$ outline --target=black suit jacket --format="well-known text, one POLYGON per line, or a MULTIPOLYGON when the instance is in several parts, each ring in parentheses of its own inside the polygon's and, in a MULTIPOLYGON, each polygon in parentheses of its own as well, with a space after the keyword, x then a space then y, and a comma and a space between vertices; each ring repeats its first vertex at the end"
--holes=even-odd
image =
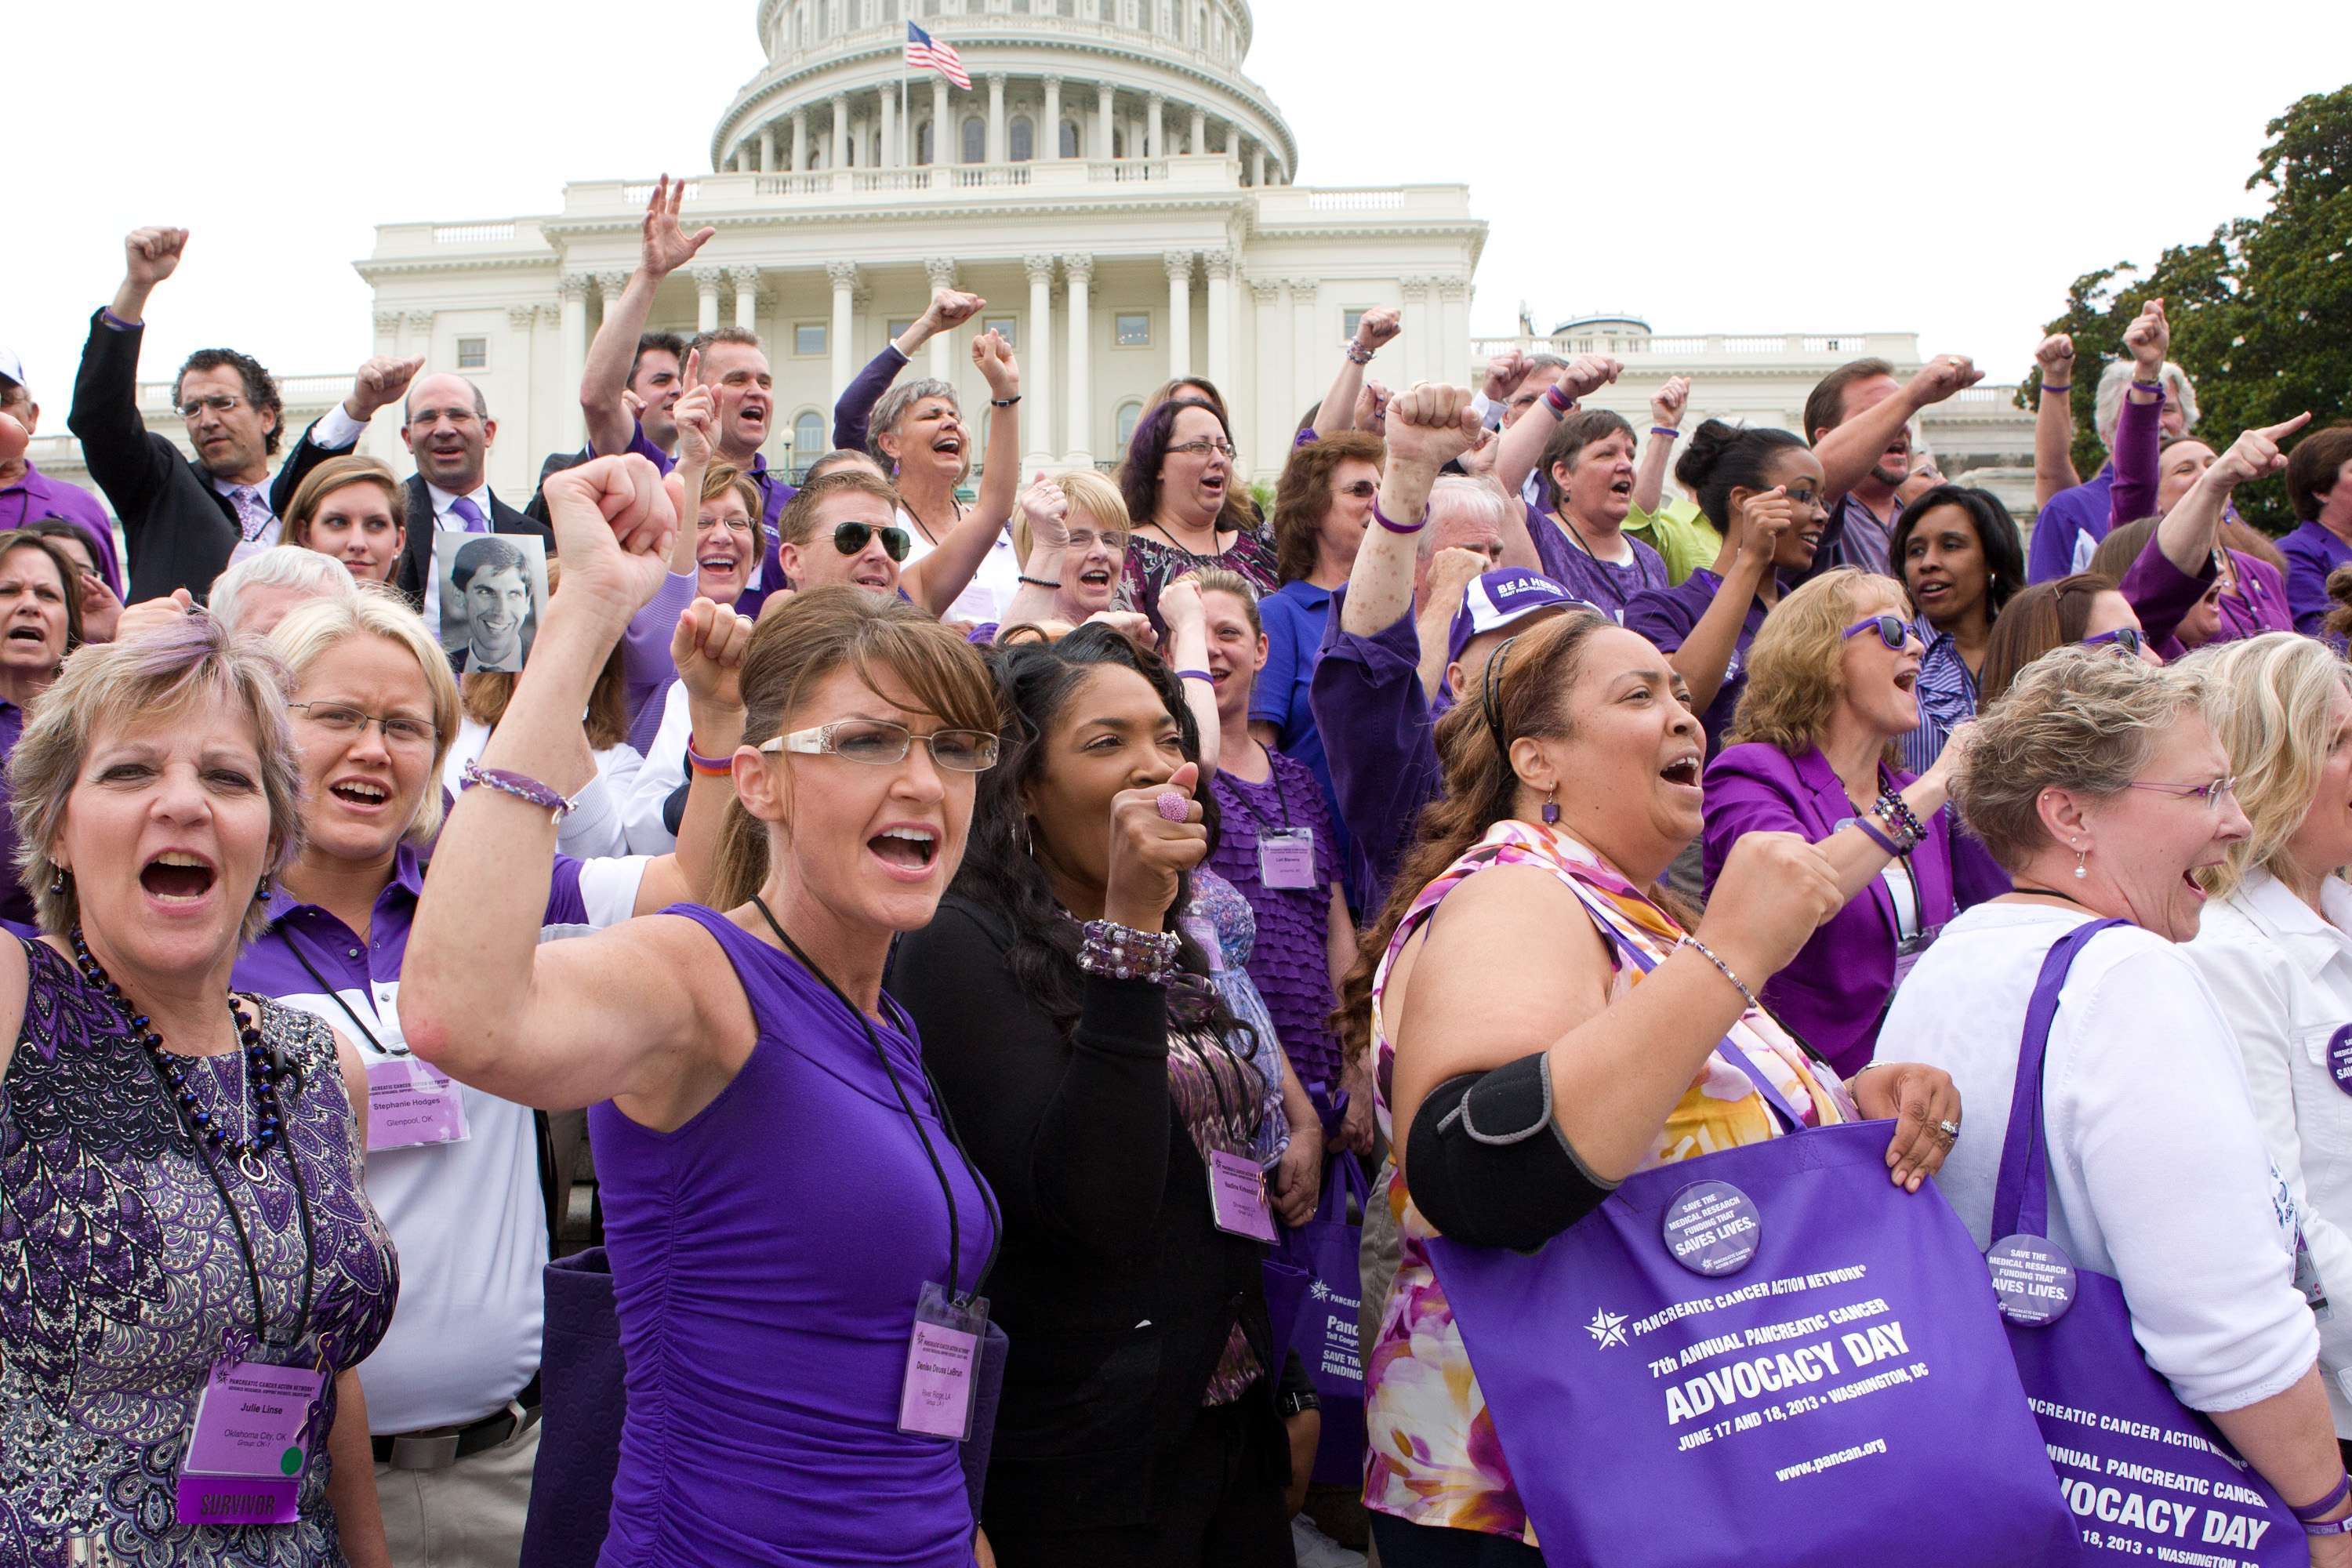
MULTIPOLYGON (((137 409, 137 374, 143 328, 111 328, 95 312, 77 378, 67 426, 81 443, 89 471, 121 519, 128 548, 129 603, 166 596, 182 586, 201 601, 243 538, 232 502, 213 489, 208 472, 163 436, 147 429, 137 409)), ((282 515, 307 467, 298 465, 308 439, 286 458, 269 489, 272 510, 282 515)), ((328 454, 312 447, 312 465, 328 454)))
MULTIPOLYGON (((425 586, 433 570, 432 542, 435 531, 435 516, 430 494, 421 475, 412 475, 405 484, 405 540, 395 584, 417 604, 425 603, 425 586)), ((495 533, 532 535, 544 541, 549 559, 556 557, 551 527, 506 505, 492 493, 490 497, 489 520, 495 533)))

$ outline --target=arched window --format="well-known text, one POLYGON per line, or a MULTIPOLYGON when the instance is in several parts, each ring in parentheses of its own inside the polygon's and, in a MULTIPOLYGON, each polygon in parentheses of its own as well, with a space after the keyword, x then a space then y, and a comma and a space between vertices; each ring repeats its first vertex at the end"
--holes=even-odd
POLYGON ((986 162, 986 123, 981 117, 973 116, 964 120, 961 129, 961 160, 970 165, 986 162))
POLYGON ((1077 158, 1080 154, 1080 137, 1078 128, 1075 121, 1066 120, 1061 123, 1059 139, 1060 155, 1064 158, 1077 158))
POLYGON ((1141 416, 1142 406, 1139 401, 1131 400, 1118 406, 1116 417, 1116 447, 1123 452, 1130 446, 1136 426, 1141 416))
POLYGON ((815 409, 805 409, 795 417, 793 427, 792 470, 794 483, 803 480, 807 468, 828 449, 824 420, 815 409))
POLYGON ((1016 163, 1029 161, 1034 156, 1033 122, 1027 116, 1013 118, 1009 126, 1010 160, 1016 163))
POLYGON ((929 165, 935 162, 933 132, 934 124, 927 120, 919 125, 917 134, 916 163, 920 165, 929 165))

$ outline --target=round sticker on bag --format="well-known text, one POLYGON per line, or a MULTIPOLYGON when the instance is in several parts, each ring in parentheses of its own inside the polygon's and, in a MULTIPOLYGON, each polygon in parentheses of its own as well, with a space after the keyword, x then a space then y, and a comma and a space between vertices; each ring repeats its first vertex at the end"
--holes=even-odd
POLYGON ((2066 1253, 2048 1238, 2021 1232, 1999 1240, 1985 1253, 2000 1314, 2012 1322, 2031 1328, 2052 1324, 2070 1309, 2075 1295, 2075 1272, 2066 1253))
POLYGON ((1709 1179, 1680 1189, 1666 1207, 1661 1232, 1671 1256, 1684 1267, 1702 1276, 1717 1277, 1738 1272, 1754 1259, 1760 1239, 1760 1223, 1756 1206, 1742 1191, 1725 1182, 1709 1179))
POLYGON ((2327 1065, 2336 1087, 2347 1095, 2352 1095, 2352 1024, 2336 1028, 2329 1038, 2327 1051, 2327 1065))

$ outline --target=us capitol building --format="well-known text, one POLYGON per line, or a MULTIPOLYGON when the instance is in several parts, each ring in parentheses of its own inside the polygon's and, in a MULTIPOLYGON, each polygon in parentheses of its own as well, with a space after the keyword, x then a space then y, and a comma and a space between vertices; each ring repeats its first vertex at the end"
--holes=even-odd
MULTIPOLYGON (((1694 377, 1693 419, 1705 414, 1797 429, 1804 396, 1822 372, 1850 358, 1879 354, 1906 374, 1921 362, 1915 334, 1880 331, 1656 334, 1630 312, 1588 316, 1540 331, 1523 308, 1517 335, 1474 340, 1468 325, 1473 278, 1488 231, 1464 184, 1316 189, 1293 184, 1299 146, 1279 109, 1243 71, 1254 25, 1246 0, 760 0, 755 23, 765 62, 716 121, 707 172, 689 184, 682 223, 718 230, 691 266, 665 281, 648 325, 685 332, 730 322, 761 333, 776 378, 770 462, 798 468, 828 447, 835 393, 947 283, 987 297, 984 321, 1013 342, 1023 365, 1024 469, 1114 462, 1148 394, 1171 375, 1205 374, 1234 405, 1244 472, 1271 479, 1303 412, 1327 387, 1360 310, 1399 308, 1404 330, 1370 370, 1391 387, 1439 377, 1476 384, 1487 354, 1505 348, 1615 353, 1625 378, 1593 400, 1646 426, 1648 393, 1670 374, 1694 377), (960 51, 971 90, 902 63, 908 19, 960 51)), ((532 487, 541 456, 582 441, 577 390, 589 338, 635 264, 648 176, 570 183, 558 213, 493 220, 387 223, 358 270, 373 289, 374 348, 476 379, 499 424, 491 482, 518 504, 532 487)), ((2032 419, 1989 383, 1928 412, 1919 434, 1942 462, 2031 510, 2032 419)), ((986 404, 964 342, 940 336, 916 369, 954 382, 968 410, 986 404)), ((343 395, 346 374, 287 378, 289 429, 343 395)), ((395 408, 382 414, 365 446, 405 471, 395 408)), ((152 427, 177 432, 165 383, 142 388, 152 427)), ((59 476, 79 478, 76 453, 35 451, 59 476)))

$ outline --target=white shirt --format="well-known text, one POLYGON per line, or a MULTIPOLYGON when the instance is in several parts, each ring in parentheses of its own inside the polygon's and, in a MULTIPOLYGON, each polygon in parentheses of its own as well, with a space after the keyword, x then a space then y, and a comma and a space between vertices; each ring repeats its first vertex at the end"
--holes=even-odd
POLYGON ((684 756, 691 736, 688 693, 682 682, 673 679, 663 694, 660 724, 623 801, 622 830, 630 853, 648 855, 669 853, 676 848, 676 837, 664 820, 666 800, 688 778, 684 756))
MULTIPOLYGON (((625 743, 591 752, 596 773, 574 797, 575 804, 558 825, 557 851, 582 859, 629 854, 623 826, 623 810, 644 759, 634 748, 625 743)), ((489 727, 470 717, 464 717, 444 763, 443 785, 454 795, 463 788, 462 770, 467 763, 478 762, 490 733, 489 727)))
POLYGON ((2197 939, 2182 950, 2200 971, 2231 1024, 2246 1072, 2254 1115, 2271 1155, 2294 1192, 2303 1217, 2303 1236, 2332 1310, 2320 1329, 2322 1369, 2337 1434, 2352 1438, 2352 1097, 2336 1088, 2327 1058, 2330 1037, 2352 1020, 2352 889, 2335 877, 2321 885, 2326 921, 2266 871, 2256 871, 2237 892, 2206 906, 2197 939))
MULTIPOLYGON (((2294 1285, 2294 1197, 2264 1151, 2236 1044, 2215 998, 2182 950, 2135 927, 2104 931, 2078 954, 2061 993, 2043 1068, 2043 1105, 2049 1159, 2049 1234, 2076 1265, 2119 1279, 2145 1358, 2188 1406, 2207 1412, 2238 1409, 2284 1391, 2312 1368, 2320 1342, 2311 1310, 2294 1285)), ((1920 1061, 1949 1071, 1963 1098, 1965 1130, 1935 1180, 1979 1247, 1986 1245, 2028 1000, 2049 948, 2088 917, 2073 910, 1987 902, 1950 921, 1898 991, 1878 1037, 1877 1059, 1920 1061)))
MULTIPOLYGON (((425 481, 425 487, 433 509, 435 531, 466 533, 468 526, 465 518, 454 513, 451 507, 461 497, 425 481)), ((427 626, 437 632, 440 626, 439 573, 428 549, 425 570, 424 614, 427 626)), ((479 510, 486 530, 494 530, 491 491, 486 480, 466 495, 479 510)))
MULTIPOLYGON (((1002 529, 970 582, 942 616, 945 620, 982 624, 1001 622, 1019 587, 1017 580, 1021 569, 1010 537, 1009 527, 1002 529)), ((908 560, 901 563, 902 569, 924 558, 936 548, 924 536, 909 513, 902 507, 898 510, 898 525, 908 531, 911 541, 908 560)))

